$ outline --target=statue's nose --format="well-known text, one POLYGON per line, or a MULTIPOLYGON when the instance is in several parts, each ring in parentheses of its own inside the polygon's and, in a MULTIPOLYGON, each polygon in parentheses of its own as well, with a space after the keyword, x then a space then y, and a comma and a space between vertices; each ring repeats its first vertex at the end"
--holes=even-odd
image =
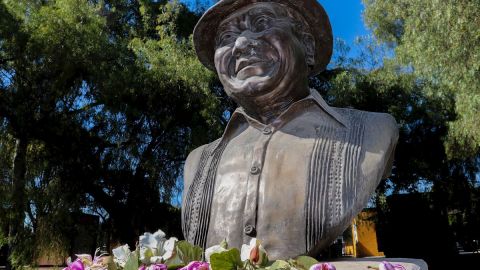
POLYGON ((248 48, 251 43, 249 39, 248 38, 244 36, 241 36, 236 39, 232 52, 232 54, 237 57, 238 57, 248 48))

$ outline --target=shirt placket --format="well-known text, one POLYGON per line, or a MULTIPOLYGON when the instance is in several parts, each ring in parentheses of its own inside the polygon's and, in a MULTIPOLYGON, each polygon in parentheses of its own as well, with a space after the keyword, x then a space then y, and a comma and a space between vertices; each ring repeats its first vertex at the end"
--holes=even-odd
POLYGON ((271 126, 265 126, 262 130, 262 134, 254 146, 253 153, 252 161, 251 163, 247 185, 247 191, 246 202, 244 210, 244 235, 250 237, 256 237, 256 224, 258 205, 258 197, 259 183, 262 175, 262 171, 264 166, 266 150, 272 136, 274 132, 274 128, 271 126))

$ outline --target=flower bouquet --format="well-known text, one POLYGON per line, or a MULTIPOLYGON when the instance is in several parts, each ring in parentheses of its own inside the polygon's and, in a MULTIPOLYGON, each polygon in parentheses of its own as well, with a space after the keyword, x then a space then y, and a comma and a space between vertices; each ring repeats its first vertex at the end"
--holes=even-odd
MULTIPOLYGON (((167 238, 164 232, 160 230, 154 233, 144 233, 139 239, 136 249, 132 251, 128 245, 120 246, 112 250, 113 260, 106 254, 102 254, 98 248, 93 257, 88 254, 78 254, 75 261, 68 260, 68 266, 62 270, 337 270, 332 263, 320 263, 316 259, 306 256, 300 256, 293 259, 270 261, 267 253, 260 241, 254 238, 248 245, 242 245, 241 250, 234 248, 229 248, 226 241, 208 248, 204 252, 202 248, 185 241, 180 241, 174 237, 167 238)), ((406 270, 402 265, 394 264, 384 261, 377 267, 370 266, 369 269, 388 270, 406 270)))
MULTIPOLYGON (((182 270, 253 270, 257 269, 274 270, 278 270, 282 269, 289 270, 335 270, 334 265, 327 263, 320 263, 313 258, 306 256, 300 256, 294 259, 270 261, 267 254, 260 241, 256 239, 252 239, 249 245, 243 245, 240 250, 228 247, 228 243, 224 241, 218 245, 210 247, 205 250, 186 241, 179 241, 177 238, 173 237, 167 239, 165 233, 160 230, 152 234, 147 232, 140 236, 138 244, 135 250, 131 251, 128 245, 123 245, 112 250, 113 254, 113 262, 110 263, 108 270, 165 270, 169 269, 182 270)), ((83 269, 69 269, 72 270, 85 270, 83 269)))

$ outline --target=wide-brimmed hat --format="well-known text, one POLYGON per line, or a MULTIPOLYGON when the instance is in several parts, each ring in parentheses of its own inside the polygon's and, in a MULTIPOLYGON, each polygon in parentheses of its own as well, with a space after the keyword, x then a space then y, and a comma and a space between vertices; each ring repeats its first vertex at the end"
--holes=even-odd
POLYGON ((221 0, 207 10, 197 23, 194 30, 193 37, 196 53, 201 63, 211 70, 215 71, 214 59, 215 47, 215 38, 220 22, 235 11, 254 3, 267 2, 282 4, 288 6, 302 15, 308 24, 315 39, 315 63, 309 75, 316 75, 325 69, 329 62, 332 54, 333 40, 332 31, 329 19, 323 7, 315 0, 225 0, 221 0))

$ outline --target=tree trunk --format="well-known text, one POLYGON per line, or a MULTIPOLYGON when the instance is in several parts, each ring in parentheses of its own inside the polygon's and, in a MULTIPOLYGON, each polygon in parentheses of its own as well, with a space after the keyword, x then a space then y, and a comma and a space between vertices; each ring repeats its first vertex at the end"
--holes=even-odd
MULTIPOLYGON (((13 167, 13 172, 11 200, 12 205, 10 214, 9 227, 8 256, 10 256, 12 249, 15 245, 17 240, 17 235, 23 226, 25 217, 25 187, 26 165, 26 160, 28 143, 25 138, 18 138, 16 141, 16 146, 13 167)), ((7 260, 7 270, 13 269, 10 261, 10 257, 7 260)))

